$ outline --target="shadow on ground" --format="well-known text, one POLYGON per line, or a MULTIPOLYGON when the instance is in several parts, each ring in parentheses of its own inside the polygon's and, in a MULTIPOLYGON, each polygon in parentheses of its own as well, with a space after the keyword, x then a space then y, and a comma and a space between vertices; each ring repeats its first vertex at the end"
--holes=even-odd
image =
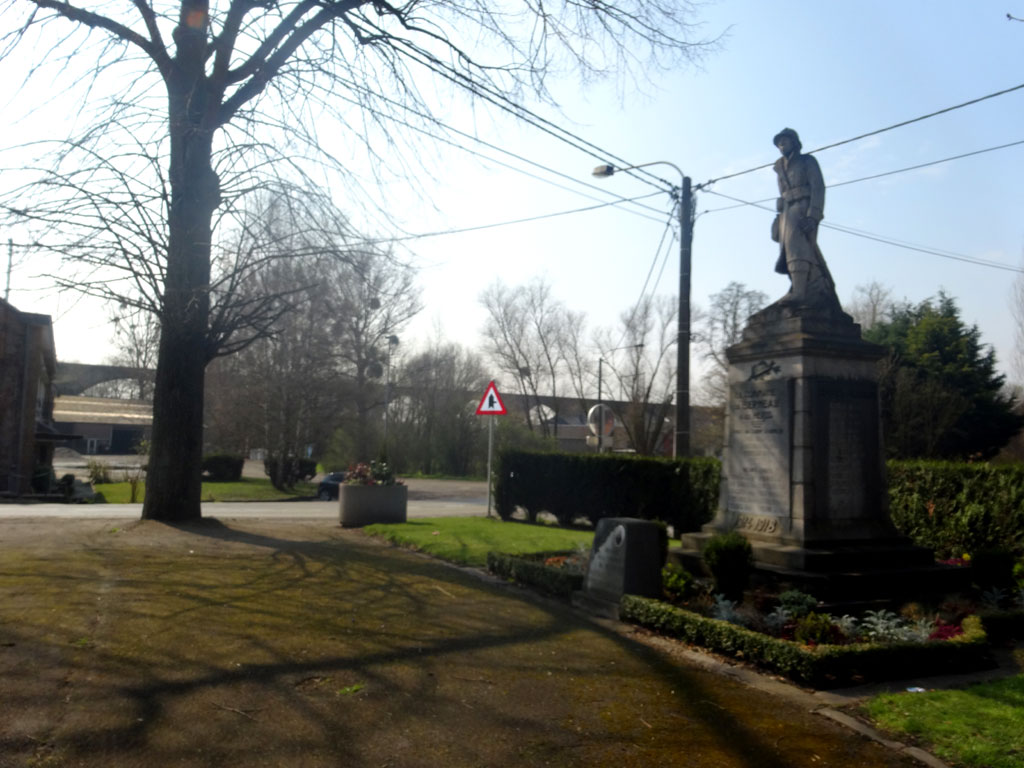
POLYGON ((592 624, 563 606, 323 523, 286 521, 204 522, 193 525, 60 521, 49 537, 21 535, 15 525, 0 529, 0 766, 231 766, 235 765, 510 766, 572 765, 679 766, 909 766, 913 763, 789 704, 701 670, 686 668, 627 638, 592 624))

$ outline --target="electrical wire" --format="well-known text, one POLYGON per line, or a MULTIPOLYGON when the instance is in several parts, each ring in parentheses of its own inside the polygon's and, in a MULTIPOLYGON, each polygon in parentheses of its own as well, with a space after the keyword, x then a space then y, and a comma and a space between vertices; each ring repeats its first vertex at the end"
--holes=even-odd
POLYGON ((1024 144, 1024 140, 1019 140, 1010 143, 965 153, 937 160, 906 167, 899 169, 828 185, 828 189, 875 179, 933 166, 952 161, 985 153, 1017 146, 1024 144))
MULTIPOLYGON (((542 131, 600 161, 614 160, 623 167, 635 165, 600 147, 532 111, 501 93, 468 75, 453 70, 422 49, 414 46, 407 46, 409 58, 439 76, 463 88, 493 105, 542 131)), ((628 174, 643 182, 667 192, 662 185, 673 187, 671 183, 644 169, 629 169, 628 174)))
MULTIPOLYGON (((840 141, 825 145, 809 151, 805 154, 813 154, 834 148, 919 122, 994 98, 1024 89, 1024 83, 939 110, 840 141)), ((756 167, 711 179, 698 186, 704 188, 717 182, 737 177, 773 166, 775 161, 773 161, 756 167)))
MULTIPOLYGON (((858 237, 909 250, 976 265, 1018 273, 1024 273, 1024 268, 1016 267, 997 262, 977 258, 954 252, 947 251, 900 241, 863 230, 859 230, 834 223, 821 221, 819 227, 830 229, 858 237)), ((776 212, 774 208, 769 208, 761 203, 768 201, 754 202, 745 200, 711 190, 705 190, 707 193, 737 202, 744 206, 749 206, 772 213, 776 212)))
MULTIPOLYGON (((631 325, 638 309, 648 291, 647 289, 656 265, 661 257, 662 265, 654 284, 650 291, 652 295, 656 290, 664 270, 670 248, 666 249, 665 256, 661 256, 661 248, 665 245, 666 237, 671 231, 679 202, 677 201, 669 215, 662 233, 658 246, 637 300, 631 313, 627 328, 631 325)), ((675 240, 674 235, 670 240, 669 245, 675 240)))
POLYGON ((367 245, 385 244, 410 241, 439 236, 472 232, 512 225, 528 223, 568 215, 634 202, 661 194, 661 192, 653 192, 633 198, 604 202, 579 208, 511 220, 490 223, 460 228, 413 234, 404 236, 366 240, 367 245))
POLYGON ((660 253, 666 241, 666 235, 672 231, 672 225, 676 217, 676 211, 680 201, 677 199, 668 217, 652 262, 639 295, 631 310, 623 332, 615 345, 617 347, 623 343, 630 327, 631 328, 638 311, 648 293, 647 289, 656 265, 660 258, 662 265, 654 284, 649 293, 653 295, 657 288, 664 270, 672 245, 676 240, 675 236, 669 238, 669 246, 665 251, 664 257, 660 253))
MULTIPOLYGON (((429 115, 400 102, 374 93, 370 89, 343 79, 343 83, 354 90, 360 90, 393 106, 404 110, 420 118, 438 125, 441 129, 458 135, 546 172, 624 202, 628 199, 607 189, 554 169, 487 141, 438 120, 429 115)), ((423 127, 376 109, 353 98, 340 97, 346 102, 429 137, 475 156, 555 187, 594 200, 599 199, 544 178, 523 169, 476 151, 441 134, 432 132, 423 127)), ((658 217, 647 216, 637 211, 631 211, 637 216, 660 222, 662 210, 646 205, 637 206, 658 213, 658 217)), ((639 198, 634 198, 630 202, 634 202, 639 198)))
MULTIPOLYGON (((1013 142, 986 148, 898 169, 849 180, 828 184, 826 189, 832 189, 857 183, 889 176, 933 166, 952 161, 1003 149, 1024 145, 1024 139, 1013 142)), ((715 213, 745 207, 752 204, 758 204, 772 202, 775 198, 766 198, 752 203, 742 202, 735 205, 725 206, 718 208, 704 210, 700 214, 715 213)))

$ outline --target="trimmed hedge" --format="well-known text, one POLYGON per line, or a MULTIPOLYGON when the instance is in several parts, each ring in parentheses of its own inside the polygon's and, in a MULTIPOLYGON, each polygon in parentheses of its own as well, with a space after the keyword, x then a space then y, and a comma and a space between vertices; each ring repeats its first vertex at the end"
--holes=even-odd
MULTIPOLYGON (((569 599, 574 591, 582 590, 584 575, 568 572, 564 569, 545 566, 542 559, 531 559, 490 552, 487 556, 487 567, 489 571, 500 578, 513 580, 518 583, 530 586, 557 597, 569 599)), ((540 558, 570 553, 564 552, 554 552, 536 556, 540 558)))
MULTIPOLYGON (((698 529, 713 518, 718 502, 720 463, 711 458, 665 459, 620 455, 559 454, 506 451, 499 456, 495 493, 497 513, 505 520, 520 506, 532 522, 541 511, 551 513, 564 526, 580 515, 595 523, 604 516, 623 516, 660 520, 673 526, 677 534, 698 529)), ((989 549, 1007 549, 1024 558, 1024 465, 998 465, 924 461, 888 461, 887 472, 890 515, 897 529, 917 544, 934 550, 942 558, 989 549)))
POLYGON ((244 457, 225 454, 214 454, 202 457, 201 470, 206 479, 212 482, 236 482, 241 479, 244 465, 244 457))
POLYGON ((888 680, 924 675, 990 668, 994 665, 981 621, 973 616, 965 619, 964 634, 949 640, 918 643, 823 645, 809 647, 763 634, 726 622, 709 618, 651 599, 626 594, 619 605, 621 618, 715 652, 738 658, 816 688, 836 687, 856 682, 888 680))
POLYGON ((1019 557, 1024 556, 1024 466, 975 464, 929 461, 891 461, 887 463, 890 515, 898 530, 919 545, 933 549, 943 558, 990 549, 1009 549, 1019 557))
POLYGON ((578 516, 586 516, 594 525, 603 517, 631 517, 661 521, 673 526, 676 534, 697 530, 712 519, 718 500, 719 462, 711 458, 665 459, 628 455, 542 454, 523 451, 505 451, 499 457, 495 495, 497 512, 504 519, 509 519, 517 507, 522 507, 533 522, 540 512, 550 512, 563 525, 568 525, 578 516))

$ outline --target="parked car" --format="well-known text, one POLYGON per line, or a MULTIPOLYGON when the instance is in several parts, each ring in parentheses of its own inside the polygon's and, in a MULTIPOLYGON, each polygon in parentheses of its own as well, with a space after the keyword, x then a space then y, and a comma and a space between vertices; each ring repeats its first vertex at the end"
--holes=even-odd
POLYGON ((325 501, 338 499, 339 495, 339 485, 345 480, 345 472, 329 472, 320 482, 318 487, 317 498, 325 501))

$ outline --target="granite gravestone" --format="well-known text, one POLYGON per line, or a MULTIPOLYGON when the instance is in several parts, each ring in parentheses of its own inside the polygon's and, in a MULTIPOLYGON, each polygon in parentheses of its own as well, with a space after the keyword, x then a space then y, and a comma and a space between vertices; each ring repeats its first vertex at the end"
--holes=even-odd
POLYGON ((661 593, 661 569, 664 561, 663 532, 657 523, 641 519, 617 517, 600 519, 597 524, 582 592, 574 594, 574 603, 595 613, 618 619, 618 603, 625 593, 657 598, 661 593))

